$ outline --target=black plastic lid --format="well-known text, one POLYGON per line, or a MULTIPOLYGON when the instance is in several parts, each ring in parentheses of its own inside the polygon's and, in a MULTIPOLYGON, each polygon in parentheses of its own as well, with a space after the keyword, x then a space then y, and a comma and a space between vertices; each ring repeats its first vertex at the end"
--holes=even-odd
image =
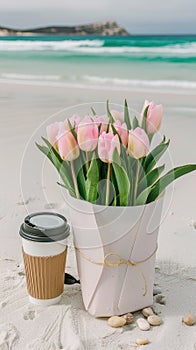
POLYGON ((39 242, 46 242, 59 241, 64 239, 68 237, 70 233, 70 228, 65 217, 57 213, 45 212, 34 213, 29 215, 25 218, 24 223, 21 225, 19 233, 22 238, 32 241, 39 242))

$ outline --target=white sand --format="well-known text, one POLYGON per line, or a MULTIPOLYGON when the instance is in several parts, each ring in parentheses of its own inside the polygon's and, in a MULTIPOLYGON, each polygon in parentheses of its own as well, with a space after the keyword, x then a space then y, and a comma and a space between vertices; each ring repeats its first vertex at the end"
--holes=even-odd
MULTIPOLYGON (((183 315, 189 312, 196 313, 195 303, 196 289, 196 256, 195 252, 196 242, 196 230, 194 226, 196 219, 195 209, 196 205, 196 173, 192 173, 181 179, 176 181, 172 198, 168 190, 168 197, 171 202, 170 207, 166 199, 163 222, 160 229, 157 262, 156 283, 162 288, 162 293, 166 298, 166 305, 155 304, 156 309, 163 319, 164 324, 145 333, 131 325, 118 330, 108 327, 106 320, 95 320, 84 311, 79 286, 66 287, 61 304, 47 308, 36 307, 28 303, 28 298, 26 293, 21 252, 21 244, 18 232, 19 227, 27 212, 53 208, 67 216, 61 191, 56 184, 57 176, 52 166, 45 162, 41 154, 33 147, 32 141, 26 153, 22 164, 22 158, 25 147, 35 129, 39 128, 34 140, 39 139, 39 134, 43 132, 39 127, 50 115, 65 107, 84 102, 93 101, 103 101, 110 97, 111 102, 121 103, 125 96, 134 109, 140 109, 144 98, 152 98, 156 101, 164 104, 165 112, 163 130, 165 134, 173 140, 170 148, 173 164, 195 163, 195 155, 196 105, 194 96, 149 94, 128 92, 105 91, 53 88, 5 84, 0 84, 0 111, 1 115, 0 142, 0 154, 1 164, 0 181, 1 185, 0 208, 1 241, 0 250, 0 350, 11 349, 65 349, 69 350, 84 349, 142 349, 134 344, 137 337, 148 337, 151 343, 144 348, 152 350, 196 350, 196 326, 188 327, 182 324, 181 320, 183 315), (21 193, 21 185, 25 196, 23 200, 21 193), (20 186, 20 176, 22 176, 22 181, 20 186), (39 171, 43 168, 43 174, 39 171)), ((73 245, 70 240, 70 252, 67 265, 67 271, 77 275, 73 245)))

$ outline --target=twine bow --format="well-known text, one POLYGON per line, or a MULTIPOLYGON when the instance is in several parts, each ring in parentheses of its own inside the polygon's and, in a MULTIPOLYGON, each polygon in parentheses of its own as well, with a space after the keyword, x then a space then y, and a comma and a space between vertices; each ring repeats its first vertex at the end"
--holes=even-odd
POLYGON ((98 262, 92 259, 83 253, 79 248, 75 247, 76 251, 86 260, 94 264, 109 267, 117 267, 121 265, 126 265, 130 266, 137 267, 143 279, 144 283, 144 291, 143 295, 144 297, 147 293, 147 285, 146 278, 142 270, 139 266, 140 264, 144 263, 149 260, 155 255, 158 248, 157 244, 156 247, 152 254, 146 258, 140 261, 136 262, 132 260, 126 260, 121 257, 120 254, 119 254, 115 252, 111 252, 105 255, 104 260, 103 262, 98 262), (108 258, 114 256, 112 257, 117 257, 117 260, 115 261, 109 261, 108 258))

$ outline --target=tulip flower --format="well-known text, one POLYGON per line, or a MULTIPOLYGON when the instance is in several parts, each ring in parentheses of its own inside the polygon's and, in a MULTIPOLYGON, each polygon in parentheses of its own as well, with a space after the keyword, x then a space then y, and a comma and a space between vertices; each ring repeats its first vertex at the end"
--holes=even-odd
POLYGON ((96 146, 97 148, 98 138, 98 127, 96 123, 89 117, 87 116, 79 123, 78 128, 77 135, 78 143, 80 147, 83 151, 89 152, 95 150, 96 146))
POLYGON ((97 115, 93 116, 94 123, 95 122, 98 126, 99 127, 100 125, 100 134, 105 131, 107 131, 108 126, 109 122, 109 118, 105 115, 100 116, 97 115))
POLYGON ((121 139, 123 146, 126 147, 128 143, 128 132, 126 123, 121 123, 118 119, 113 125, 114 127, 118 133, 121 139))
POLYGON ((124 113, 122 112, 120 112, 116 110, 111 110, 110 112, 112 116, 115 121, 120 120, 118 121, 123 122, 124 120, 124 113))
POLYGON ((111 132, 108 133, 104 132, 99 136, 98 145, 98 154, 100 159, 104 162, 108 163, 112 163, 113 154, 116 147, 117 150, 119 155, 120 155, 120 144, 119 140, 118 135, 115 135, 111 132))
POLYGON ((138 127, 136 129, 129 131, 128 146, 128 153, 136 159, 139 159, 147 155, 149 148, 149 139, 146 133, 142 128, 138 127))
POLYGON ((64 130, 68 130, 69 132, 70 128, 70 124, 72 128, 74 131, 75 129, 76 134, 77 133, 78 125, 80 122, 80 117, 76 114, 75 113, 72 117, 65 119, 64 124, 63 122, 64 126, 64 130), (69 124, 68 122, 69 120, 69 124))
POLYGON ((76 140, 71 132, 72 131, 65 131, 63 134, 59 135, 58 140, 58 147, 59 153, 62 159, 68 161, 72 161, 79 157, 79 148, 76 140))
POLYGON ((78 125, 80 122, 80 116, 76 114, 74 114, 70 119, 69 117, 70 122, 72 125, 72 126, 76 125, 74 126, 78 126, 78 125))
POLYGON ((145 110, 147 106, 149 106, 147 114, 146 123, 146 130, 148 134, 153 134, 157 132, 160 128, 162 119, 163 109, 162 105, 157 105, 153 102, 148 102, 150 101, 145 100, 143 108, 141 114, 142 119, 143 119, 143 115, 145 110))
POLYGON ((57 147, 57 142, 59 131, 62 127, 63 122, 56 122, 54 123, 53 123, 47 126, 47 136, 48 140, 52 146, 57 147))

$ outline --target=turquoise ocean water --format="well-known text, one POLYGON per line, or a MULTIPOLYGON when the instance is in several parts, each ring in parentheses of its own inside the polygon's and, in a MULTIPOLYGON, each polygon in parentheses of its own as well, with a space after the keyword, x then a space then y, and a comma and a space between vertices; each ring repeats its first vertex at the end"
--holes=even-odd
POLYGON ((18 37, 0 37, 0 81, 4 82, 11 81, 14 83, 18 83, 60 86, 88 86, 92 88, 100 88, 107 86, 113 89, 155 90, 188 93, 192 93, 196 94, 196 36, 141 36, 119 37, 74 37, 50 36, 18 37))

